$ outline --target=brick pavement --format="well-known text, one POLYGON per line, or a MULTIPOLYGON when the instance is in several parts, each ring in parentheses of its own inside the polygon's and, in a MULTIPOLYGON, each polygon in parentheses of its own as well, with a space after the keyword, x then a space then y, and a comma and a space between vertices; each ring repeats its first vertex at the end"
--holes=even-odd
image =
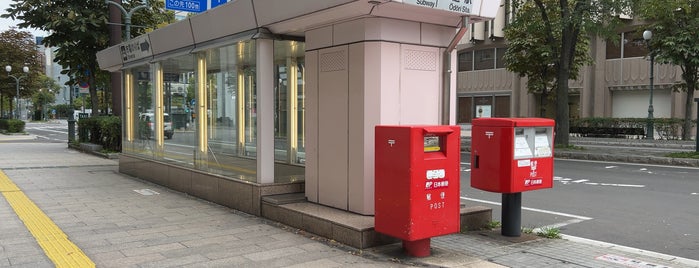
MULTIPOLYGON (((118 173, 116 161, 103 159, 67 149, 65 144, 3 143, 0 147, 0 167, 11 180, 68 235, 69 239, 79 247, 100 267, 170 267, 174 266, 203 267, 370 267, 403 266, 391 262, 390 258, 372 259, 357 256, 353 249, 307 235, 300 235, 298 230, 287 228, 278 224, 176 192, 118 173), (144 196, 134 190, 149 189, 144 196)), ((54 267, 4 199, 0 203, 0 267, 54 267)))
MULTIPOLYGON (((678 258, 610 245, 590 243, 574 239, 547 239, 529 236, 515 242, 487 232, 449 235, 432 239, 432 256, 424 258, 409 258, 401 252, 399 243, 361 251, 253 216, 226 208, 118 173, 116 161, 80 153, 66 148, 66 144, 19 143, 0 143, 0 168, 68 235, 70 240, 77 245, 100 267, 395 267, 627 267, 631 264, 661 267, 699 267, 699 261, 678 258)), ((47 257, 4 199, 0 203, 0 267, 54 267, 47 257)))

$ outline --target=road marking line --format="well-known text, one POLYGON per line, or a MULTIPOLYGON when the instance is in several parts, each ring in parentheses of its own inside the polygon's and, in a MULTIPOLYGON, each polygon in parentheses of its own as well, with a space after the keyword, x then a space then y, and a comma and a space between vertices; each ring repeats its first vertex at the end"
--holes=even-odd
POLYGON ((605 168, 607 169, 616 168, 619 166, 606 166, 605 168))
POLYGON ((586 179, 579 179, 581 180, 571 181, 571 183, 580 183, 590 181, 586 179))
POLYGON ((572 224, 573 224, 579 223, 584 221, 586 220, 574 218, 564 222, 553 224, 536 228, 532 230, 535 233, 537 233, 542 231, 546 229, 558 228, 572 224))
MULTIPOLYGON (((526 207, 522 207, 523 210, 526 210, 536 212, 561 216, 583 220, 592 220, 593 218, 582 216, 571 214, 558 212, 539 209, 526 207)), ((501 206, 501 204, 502 203, 485 200, 471 198, 465 197, 460 197, 461 199, 471 201, 489 204, 501 206)))
POLYGON ((44 251, 48 258, 52 260, 56 267, 95 267, 95 264, 75 244, 70 241, 65 233, 19 189, 1 169, 0 172, 0 191, 18 216, 22 221, 44 251))
POLYGON ((589 182, 584 184, 589 185, 593 185, 597 186, 597 185, 602 186, 606 186, 623 187, 642 188, 646 187, 644 186, 646 185, 642 185, 624 184, 606 183, 597 183, 589 182))

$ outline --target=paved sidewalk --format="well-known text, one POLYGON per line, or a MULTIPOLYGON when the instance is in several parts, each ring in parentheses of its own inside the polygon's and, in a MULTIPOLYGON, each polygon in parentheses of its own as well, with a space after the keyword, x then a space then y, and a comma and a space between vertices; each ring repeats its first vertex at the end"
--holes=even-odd
MULTIPOLYGON (((444 236, 432 239, 432 256, 424 258, 411 258, 402 254, 399 243, 361 251, 256 217, 220 206, 118 173, 117 162, 68 149, 65 144, 0 141, 0 169, 99 267, 395 267, 680 267, 699 267, 699 261, 680 258, 571 237, 563 239, 546 239, 528 235, 514 239, 503 238, 495 231, 474 232, 444 236)), ((0 197, 0 267, 54 267, 52 263, 4 198, 0 197)))

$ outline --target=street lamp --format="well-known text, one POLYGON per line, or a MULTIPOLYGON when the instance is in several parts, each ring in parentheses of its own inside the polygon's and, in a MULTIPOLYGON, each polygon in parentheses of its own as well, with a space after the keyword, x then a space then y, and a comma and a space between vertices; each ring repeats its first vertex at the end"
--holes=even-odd
POLYGON ((694 101, 697 102, 697 120, 695 143, 696 142, 695 148, 695 152, 699 152, 699 98, 695 98, 694 101))
POLYGON ((653 105, 653 89, 654 70, 653 72, 654 64, 654 54, 650 44, 650 41, 652 37, 652 32, 649 30, 645 30, 643 33, 643 37, 647 44, 649 50, 650 56, 650 72, 649 76, 650 84, 650 95, 648 111, 647 132, 646 139, 654 140, 654 137, 653 114, 654 110, 653 105))
MULTIPOLYGON (((25 75, 17 76, 9 74, 12 70, 12 66, 8 65, 4 67, 6 68, 5 69, 8 74, 8 76, 14 78, 16 83, 16 110, 15 119, 20 119, 19 115, 20 111, 19 104, 19 84, 21 79, 26 77, 25 75)), ((29 71, 29 67, 25 66, 22 69, 24 73, 28 73, 29 71)))
POLYGON ((108 4, 106 5, 112 4, 119 8, 120 11, 124 14, 125 18, 125 30, 126 40, 130 40, 131 38, 130 30, 131 28, 131 18, 133 14, 134 13, 139 10, 148 7, 147 1, 143 0, 143 4, 140 5, 133 8, 129 11, 128 11, 119 3, 109 0, 105 0, 105 4, 108 4))

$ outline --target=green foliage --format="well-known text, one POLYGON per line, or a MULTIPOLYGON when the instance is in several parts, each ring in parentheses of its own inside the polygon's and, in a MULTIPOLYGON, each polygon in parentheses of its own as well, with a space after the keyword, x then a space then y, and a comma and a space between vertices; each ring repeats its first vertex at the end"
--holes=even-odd
POLYGON ((684 158, 699 159, 699 152, 677 152, 673 153, 670 153, 666 155, 667 157, 678 158, 684 158))
POLYGON ((41 86, 32 96, 32 100, 35 110, 35 114, 34 119, 39 120, 43 119, 44 114, 49 112, 47 106, 55 101, 55 93, 60 91, 60 86, 56 83, 54 79, 42 74, 38 78, 38 82, 41 86))
POLYGON ((615 14, 629 14, 631 6, 634 0, 600 0, 596 1, 584 0, 512 0, 510 9, 514 15, 514 20, 506 30, 506 39, 513 45, 506 53, 506 62, 507 68, 531 79, 529 91, 540 91, 552 87, 556 106, 556 134, 555 143, 567 145, 569 138, 568 131, 570 117, 568 104, 569 100, 569 79, 575 79, 581 66, 590 60, 587 54, 588 36, 603 35, 608 34, 615 30, 620 20, 615 14), (549 74, 553 71, 555 75, 549 74))
POLYGON ((58 104, 60 105, 55 105, 50 108, 56 110, 56 116, 59 118, 68 118, 71 110, 72 110, 69 104, 58 104))
MULTIPOLYGON (((575 128, 586 128, 591 130, 590 134, 595 134, 595 131, 600 132, 596 134, 604 134, 605 129, 615 128, 618 129, 645 129, 648 122, 648 118, 613 118, 591 117, 587 118, 571 119, 570 123, 571 133, 581 133, 575 128)), ((684 119, 672 118, 654 118, 653 121, 655 131, 660 139, 673 140, 679 139, 683 137, 685 132, 691 132, 691 130, 696 124, 696 120, 691 122, 692 123, 688 129, 684 127, 684 119)))
MULTIPOLYGON (((505 37, 509 41, 508 48, 504 56, 507 69, 518 74, 523 77, 527 77, 527 88, 530 93, 543 93, 554 99, 555 94, 547 94, 556 92, 556 79, 558 71, 557 66, 560 47, 562 43, 561 34, 563 25, 561 17, 556 15, 560 13, 560 9, 556 3, 557 0, 542 0, 549 8, 544 11, 551 29, 547 29, 542 12, 533 1, 528 1, 517 6, 517 17, 527 19, 515 19, 505 30, 505 37), (550 35, 551 30, 558 34, 550 35)), ((588 52, 590 39, 588 35, 581 35, 575 47, 574 60, 570 72, 570 79, 577 79, 581 67, 592 62, 588 52)))
POLYGON ((0 131, 11 133, 20 133, 24 132, 25 124, 25 122, 21 120, 13 119, 0 119, 0 131))
POLYGON ((539 236, 551 239, 560 239, 561 237, 560 230, 559 228, 549 227, 544 227, 542 228, 536 232, 538 236, 539 236))
MULTIPOLYGON (((107 73, 99 69, 96 58, 97 52, 107 48, 109 44, 109 33, 107 24, 109 11, 107 3, 102 0, 71 0, 57 1, 35 0, 15 0, 1 17, 14 19, 20 21, 17 25, 21 28, 34 28, 51 33, 43 39, 43 44, 56 48, 55 61, 66 69, 60 73, 68 75, 71 79, 65 83, 70 86, 80 82, 89 82, 92 107, 98 107, 97 88, 106 88, 109 83, 107 73)), ((162 22, 166 21, 170 22, 174 20, 173 12, 163 12, 164 1, 149 0, 149 7, 136 12, 132 18, 132 24, 146 27, 133 27, 133 34, 142 34, 147 29, 151 29, 162 22)), ((123 6, 128 10, 142 3, 140 1, 123 1, 123 6)), ((97 115, 97 109, 93 109, 93 115, 97 115)))
POLYGON ((79 142, 88 142, 101 145, 106 150, 116 152, 121 151, 121 121, 119 117, 115 116, 99 116, 95 117, 89 117, 78 120, 78 124, 79 142))
MULTIPOLYGON (((652 23, 646 28, 652 31, 652 37, 650 41, 653 55, 658 63, 673 64, 681 67, 683 82, 674 86, 675 90, 686 92, 684 128, 690 129, 694 94, 695 90, 699 89, 699 36, 697 32, 699 28, 699 5, 696 0, 667 0, 663 1, 643 0, 638 0, 640 15, 652 23)), ((689 139, 691 135, 688 130, 682 134, 684 139, 689 139)))
MULTIPOLYGON (((8 76, 4 69, 8 64, 12 69, 10 74, 18 78, 22 77, 20 80, 20 98, 31 96, 37 87, 36 83, 39 72, 43 69, 41 54, 37 51, 34 39, 30 33, 25 31, 20 31, 13 28, 0 33, 0 67, 3 74, 0 79, 0 96, 14 98, 17 94, 16 80, 8 76), (29 67, 29 73, 25 74, 22 69, 25 66, 29 67)), ((3 106, 7 109, 10 106, 3 106)))
POLYGON ((490 229, 488 230, 493 229, 499 228, 501 227, 501 223, 498 221, 493 221, 489 222, 485 228, 490 229))
POLYGON ((581 151, 586 149, 583 147, 570 144, 568 145, 555 145, 555 148, 558 149, 568 150, 572 150, 581 151))

